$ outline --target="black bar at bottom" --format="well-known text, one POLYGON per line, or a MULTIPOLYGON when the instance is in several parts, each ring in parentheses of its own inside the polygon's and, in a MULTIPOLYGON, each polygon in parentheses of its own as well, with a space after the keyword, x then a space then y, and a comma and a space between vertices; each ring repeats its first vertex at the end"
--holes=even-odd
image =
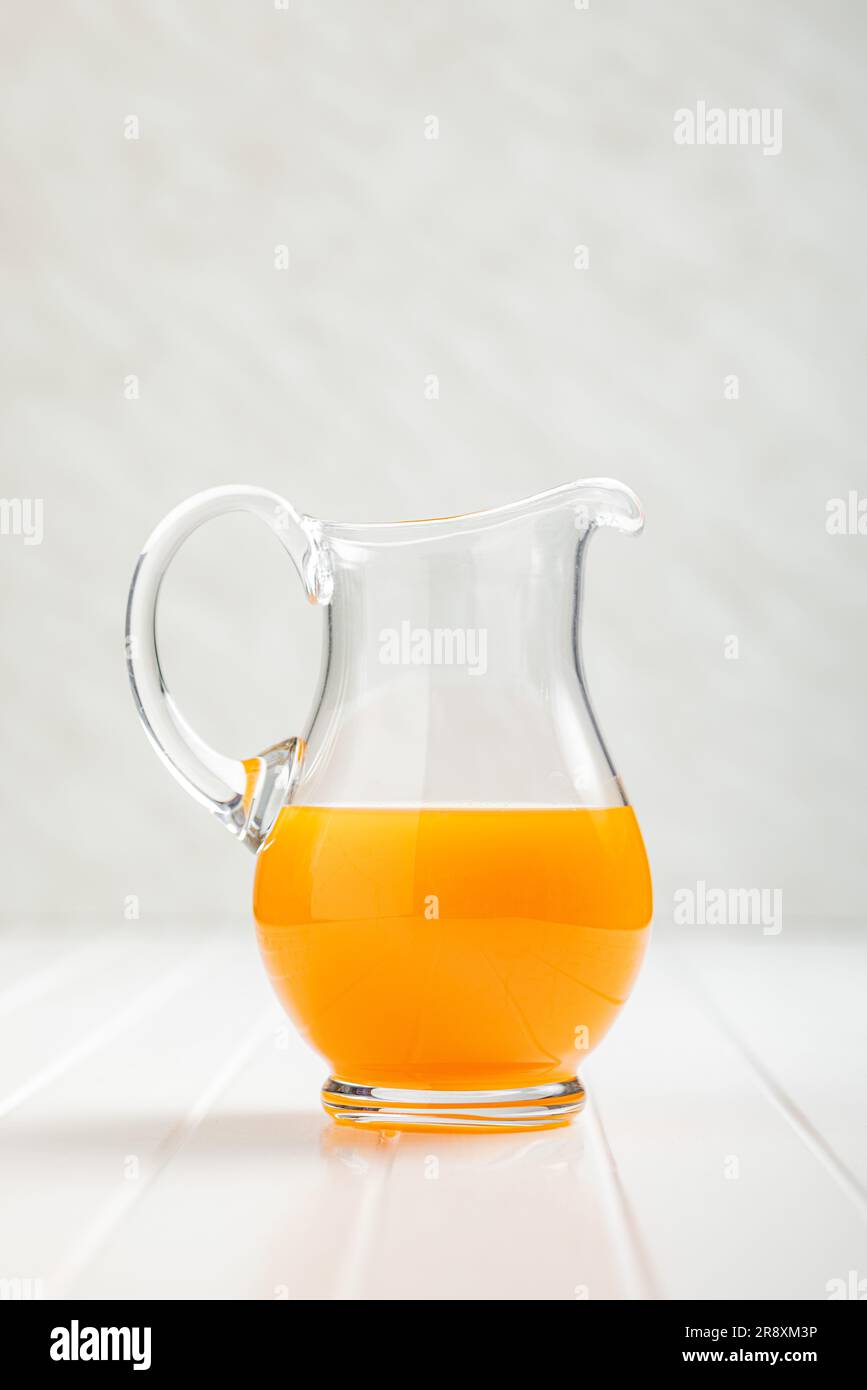
MULTIPOLYGON (((298 1367, 299 1336, 308 1341, 307 1353, 313 1352, 310 1330, 288 1302, 181 1301, 0 1302, 0 1338, 16 1350, 16 1379, 34 1369, 61 1377, 83 1373, 97 1377, 102 1369, 154 1379, 186 1372, 226 1376, 272 1368, 290 1374, 298 1367)), ((558 1315, 557 1340, 572 1333, 589 1342, 611 1371, 697 1369, 709 1366, 780 1369, 803 1367, 833 1372, 855 1367, 866 1324, 859 1301, 603 1302, 576 1299, 568 1313, 558 1315)), ((426 1322, 422 1347, 451 1342, 447 1324, 426 1322)), ((347 1324, 340 1339, 344 1354, 353 1350, 353 1323, 342 1313, 347 1324)), ((371 1357, 370 1337, 382 1323, 367 1323, 365 1360, 371 1357)), ((483 1324, 487 1337, 486 1365, 490 1368, 490 1317, 483 1324)))

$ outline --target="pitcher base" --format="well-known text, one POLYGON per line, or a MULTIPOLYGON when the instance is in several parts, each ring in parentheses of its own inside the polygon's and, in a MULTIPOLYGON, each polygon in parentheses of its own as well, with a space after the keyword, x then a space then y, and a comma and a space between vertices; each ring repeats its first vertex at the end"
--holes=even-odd
POLYGON ((386 1130, 529 1130, 547 1129, 566 1126, 584 1107, 585 1091, 579 1079, 514 1089, 467 1091, 429 1091, 371 1087, 347 1082, 330 1077, 322 1088, 321 1099, 326 1112, 336 1123, 386 1130))

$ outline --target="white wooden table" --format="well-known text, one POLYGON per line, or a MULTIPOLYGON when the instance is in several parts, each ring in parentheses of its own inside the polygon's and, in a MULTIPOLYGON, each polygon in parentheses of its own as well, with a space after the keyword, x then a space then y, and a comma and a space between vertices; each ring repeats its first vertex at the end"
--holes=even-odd
POLYGON ((522 1135, 379 1135, 335 1128, 317 1106, 324 1069, 288 1028, 261 969, 251 926, 136 925, 90 932, 23 927, 0 931, 0 1275, 6 1295, 203 1298, 827 1298, 829 1281, 867 1280, 867 1124, 865 1118, 867 949, 851 934, 808 946, 782 936, 745 943, 745 932, 713 945, 700 933, 684 947, 655 942, 638 989, 614 1032, 587 1064, 588 1109, 568 1130, 522 1135))

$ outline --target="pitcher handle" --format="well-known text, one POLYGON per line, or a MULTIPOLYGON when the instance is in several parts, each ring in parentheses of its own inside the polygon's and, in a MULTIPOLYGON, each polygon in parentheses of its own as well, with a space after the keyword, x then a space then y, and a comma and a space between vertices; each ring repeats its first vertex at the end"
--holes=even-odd
POLYGON ((205 521, 233 511, 248 511, 266 522, 290 556, 311 602, 327 603, 330 598, 327 563, 319 542, 317 522, 300 514, 276 493, 256 487, 226 486, 196 494, 169 513, 151 534, 136 564, 129 593, 126 618, 126 657, 128 674, 138 714, 155 749, 176 780, 234 834, 255 851, 261 846, 284 802, 301 757, 302 741, 292 737, 262 752, 258 757, 241 761, 220 754, 201 739, 186 722, 171 697, 162 672, 156 636, 156 614, 161 583, 170 562, 183 542, 205 521))

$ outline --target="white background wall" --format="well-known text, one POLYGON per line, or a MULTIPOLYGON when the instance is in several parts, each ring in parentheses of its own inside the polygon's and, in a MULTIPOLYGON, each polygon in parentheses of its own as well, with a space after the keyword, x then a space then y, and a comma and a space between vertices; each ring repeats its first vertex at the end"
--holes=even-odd
MULTIPOLYGON (((606 533, 593 544, 585 642, 591 686, 610 745, 643 822, 656 879, 659 931, 671 930, 671 893, 702 878, 713 885, 782 888, 787 931, 864 912, 866 536, 828 536, 825 502, 866 483, 864 11, 857 1, 731 4, 597 0, 583 13, 566 0, 320 4, 186 0, 8 8, 3 18, 3 426, 0 496, 44 498, 44 544, 0 537, 3 920, 120 921, 125 894, 139 894, 143 916, 247 913, 254 861, 172 784, 137 727, 123 664, 122 625, 127 586, 138 548, 164 511, 196 489, 237 480, 274 487, 309 513, 372 521, 497 505, 586 474, 619 475, 644 497, 649 527, 637 543, 606 533), (783 153, 674 145, 673 111, 696 103, 783 108, 783 153), (289 271, 274 269, 275 245, 289 245, 289 271), (740 400, 722 397, 728 373, 740 377, 740 400), (575 244, 589 246, 589 269, 573 268, 575 244), (424 378, 439 376, 440 400, 425 399, 424 378), (726 636, 739 637, 740 659, 724 659, 726 636), (424 139, 426 116, 439 117, 439 140, 424 139), (124 139, 126 116, 138 116, 140 139, 124 139), (140 399, 124 397, 127 375, 139 377, 140 399)), ((318 625, 279 549, 250 522, 232 518, 194 537, 167 580, 162 613, 166 666, 184 712, 213 743, 242 757, 300 727, 315 677, 318 625)))

